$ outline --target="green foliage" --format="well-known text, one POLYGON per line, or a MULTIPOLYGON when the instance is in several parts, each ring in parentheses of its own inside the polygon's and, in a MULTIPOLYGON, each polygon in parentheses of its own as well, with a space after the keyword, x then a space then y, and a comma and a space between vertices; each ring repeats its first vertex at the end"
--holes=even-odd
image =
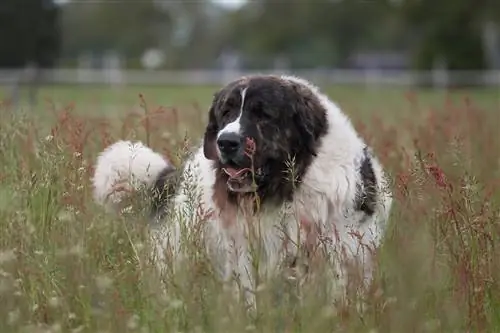
POLYGON ((162 11, 156 8, 152 0, 142 1, 76 1, 66 4, 63 8, 64 36, 64 55, 75 57, 85 51, 102 52, 109 50, 121 52, 130 57, 140 57, 145 49, 159 46, 160 40, 168 40, 170 31, 169 26, 171 18, 167 11, 162 11))
POLYGON ((337 1, 325 0, 305 1, 251 0, 236 11, 225 11, 216 7, 210 2, 195 1, 162 3, 161 8, 151 0, 130 2, 123 0, 109 2, 75 1, 63 6, 64 46, 64 57, 74 57, 86 50, 101 52, 108 49, 114 49, 123 53, 128 58, 136 60, 147 47, 162 47, 167 54, 165 66, 169 68, 187 68, 214 67, 218 56, 225 50, 241 51, 244 57, 244 64, 251 68, 269 68, 276 57, 285 56, 293 67, 309 68, 346 65, 351 55, 359 51, 409 51, 412 59, 411 67, 418 69, 431 69, 437 60, 445 60, 450 70, 473 69, 482 69, 487 66, 482 37, 483 24, 487 19, 497 22, 500 17, 500 7, 495 0, 443 0, 438 2, 429 0, 383 1, 337 1))
POLYGON ((312 2, 300 1, 287 2, 270 0, 251 1, 229 20, 231 29, 235 29, 229 41, 252 55, 263 55, 272 56, 278 54, 283 54, 290 58, 293 66, 301 67, 328 66, 342 65, 347 59, 350 54, 358 49, 372 37, 374 33, 373 27, 381 23, 390 12, 390 7, 382 3, 344 1, 340 2, 321 0, 312 2))
POLYGON ((413 48, 414 67, 418 69, 432 69, 436 61, 444 60, 448 70, 479 70, 487 68, 486 57, 482 37, 482 26, 486 19, 493 19, 499 8, 495 3, 487 1, 455 0, 443 0, 438 3, 429 0, 415 1, 404 1, 402 9, 407 28, 417 32, 418 37, 413 48))
POLYGON ((44 0, 2 0, 0 3, 0 39, 2 42, 0 46, 0 68, 16 68, 21 67, 31 62, 42 67, 50 67, 54 65, 59 55, 60 47, 60 39, 61 35, 59 17, 60 9, 50 1, 44 0))

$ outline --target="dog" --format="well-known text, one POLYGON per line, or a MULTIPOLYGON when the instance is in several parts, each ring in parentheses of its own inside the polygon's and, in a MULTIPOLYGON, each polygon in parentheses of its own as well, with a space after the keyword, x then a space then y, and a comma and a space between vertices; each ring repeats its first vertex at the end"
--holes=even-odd
POLYGON ((358 134, 346 114, 316 86, 302 78, 284 75, 250 75, 230 82, 215 93, 208 114, 208 122, 201 142, 178 170, 167 160, 139 142, 118 141, 105 150, 98 156, 93 180, 95 198, 99 203, 117 210, 125 192, 134 191, 141 185, 150 191, 151 220, 158 223, 152 238, 159 268, 174 267, 183 257, 183 235, 201 227, 204 244, 222 280, 228 281, 236 275, 249 305, 255 305, 256 275, 273 276, 283 267, 294 264, 297 258, 311 256, 320 246, 335 269, 336 276, 333 280, 339 287, 347 284, 346 263, 359 262, 366 284, 372 277, 373 258, 370 249, 379 247, 383 238, 392 204, 392 196, 384 170, 372 151, 358 134), (260 248, 258 272, 252 268, 252 252, 256 245, 260 248), (172 256, 166 261, 165 248, 172 256))

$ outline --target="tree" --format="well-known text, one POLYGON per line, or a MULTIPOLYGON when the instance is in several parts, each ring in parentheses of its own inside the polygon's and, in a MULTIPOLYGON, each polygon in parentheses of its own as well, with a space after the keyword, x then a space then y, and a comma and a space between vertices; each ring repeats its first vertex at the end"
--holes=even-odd
POLYGON ((227 30, 232 31, 228 43, 236 46, 249 55, 269 57, 279 54, 285 54, 291 60, 292 66, 299 67, 326 66, 341 66, 345 64, 351 54, 376 35, 374 27, 384 25, 383 21, 389 12, 390 6, 384 1, 337 1, 325 0, 303 1, 261 0, 251 0, 229 19, 227 30))
POLYGON ((52 67, 55 63, 58 57, 60 48, 60 39, 59 8, 50 0, 2 0, 0 3, 0 40, 2 41, 0 45, 0 68, 21 68, 31 63, 37 67, 52 67))
POLYGON ((0 41, 0 68, 18 69, 29 67, 33 69, 28 77, 23 78, 23 72, 19 72, 14 78, 16 82, 13 89, 13 102, 17 104, 19 91, 19 81, 26 81, 30 84, 29 91, 30 103, 34 105, 38 85, 42 79, 40 68, 51 68, 56 64, 60 50, 60 36, 59 7, 50 0, 0 0, 0 41))
POLYGON ((136 59, 140 57, 145 50, 152 47, 158 47, 162 39, 168 39, 171 31, 170 27, 171 19, 168 11, 164 10, 156 4, 154 0, 129 1, 125 0, 115 1, 77 1, 66 4, 63 9, 63 24, 64 28, 63 39, 63 51, 65 57, 74 58, 85 52, 104 52, 108 50, 113 50, 120 53, 128 58, 136 59))
POLYGON ((169 2, 165 2, 165 8, 176 18, 172 24, 173 37, 169 44, 163 44, 169 53, 171 61, 169 65, 175 68, 199 68, 210 67, 213 63, 222 47, 224 28, 221 24, 224 20, 227 12, 223 9, 219 8, 211 1, 173 1, 169 2))
POLYGON ((406 0, 402 8, 402 12, 407 22, 407 27, 415 32, 417 36, 413 49, 413 66, 417 69, 432 69, 436 60, 444 60, 448 70, 480 70, 486 68, 486 59, 482 39, 482 32, 484 20, 492 13, 498 10, 498 1, 482 0, 442 0, 438 1, 428 0, 406 0))

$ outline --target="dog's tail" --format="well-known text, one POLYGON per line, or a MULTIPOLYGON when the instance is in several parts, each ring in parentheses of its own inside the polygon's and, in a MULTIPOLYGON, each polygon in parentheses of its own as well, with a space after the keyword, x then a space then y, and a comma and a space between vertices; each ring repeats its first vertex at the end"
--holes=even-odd
MULTIPOLYGON (((118 141, 111 145, 101 152, 97 159, 95 167, 93 179, 93 193, 95 201, 109 209, 116 210, 120 208, 123 201, 128 195, 141 189, 145 189, 149 191, 153 190, 165 185, 165 180, 176 170, 172 164, 162 156, 140 142, 122 141, 118 141)), ((153 198, 153 205, 159 206, 163 198, 153 198)), ((160 197, 164 190, 161 189, 160 197)))

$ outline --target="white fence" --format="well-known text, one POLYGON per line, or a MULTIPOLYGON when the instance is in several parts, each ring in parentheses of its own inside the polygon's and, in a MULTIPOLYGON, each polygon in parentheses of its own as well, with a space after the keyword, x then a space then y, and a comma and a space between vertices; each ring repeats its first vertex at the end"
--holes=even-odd
MULTIPOLYGON (((220 85, 245 74, 258 73, 292 74, 306 78, 317 84, 349 84, 373 86, 383 85, 410 86, 418 83, 433 85, 437 87, 445 87, 451 84, 470 84, 486 86, 500 86, 500 70, 490 71, 458 71, 446 72, 441 70, 425 71, 393 71, 324 69, 310 70, 278 71, 235 71, 213 70, 186 70, 164 71, 103 69, 60 69, 43 70, 38 73, 44 83, 70 85, 93 85, 97 84, 118 85, 220 85)), ((30 83, 36 74, 33 70, 14 71, 10 70, 0 70, 0 85, 12 85, 30 83)))

